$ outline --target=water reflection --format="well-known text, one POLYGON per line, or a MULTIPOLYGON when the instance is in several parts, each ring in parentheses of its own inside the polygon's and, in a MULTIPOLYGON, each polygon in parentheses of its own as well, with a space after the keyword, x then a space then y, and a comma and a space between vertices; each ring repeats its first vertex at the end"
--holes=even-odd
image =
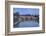
POLYGON ((21 20, 21 18, 16 25, 16 21, 14 24, 14 28, 18 28, 27 27, 39 27, 39 20, 37 19, 31 19, 25 20, 27 19, 23 20, 25 19, 21 20))

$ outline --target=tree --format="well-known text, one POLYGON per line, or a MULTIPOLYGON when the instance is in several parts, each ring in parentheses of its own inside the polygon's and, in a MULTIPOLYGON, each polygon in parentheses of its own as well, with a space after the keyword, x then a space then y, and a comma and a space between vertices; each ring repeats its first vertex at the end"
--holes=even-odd
POLYGON ((19 21, 19 18, 20 16, 19 16, 19 12, 14 13, 14 24, 15 22, 19 21), (15 16, 17 16, 15 17, 15 16), (16 18, 17 17, 17 18, 16 18))

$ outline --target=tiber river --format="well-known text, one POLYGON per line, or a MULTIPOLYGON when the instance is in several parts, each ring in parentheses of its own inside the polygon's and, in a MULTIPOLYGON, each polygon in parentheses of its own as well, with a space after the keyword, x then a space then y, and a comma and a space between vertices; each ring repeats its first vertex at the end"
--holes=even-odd
POLYGON ((29 27, 39 27, 39 21, 37 20, 30 20, 26 21, 20 21, 20 22, 16 24, 15 22, 14 27, 14 28, 18 28, 29 27))

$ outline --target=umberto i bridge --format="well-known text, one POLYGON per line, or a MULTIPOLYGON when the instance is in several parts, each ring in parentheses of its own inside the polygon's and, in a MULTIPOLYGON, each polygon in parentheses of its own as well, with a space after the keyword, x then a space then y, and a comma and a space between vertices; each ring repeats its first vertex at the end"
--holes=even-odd
POLYGON ((30 19, 38 19, 38 17, 32 16, 18 16, 20 17, 16 16, 14 17, 20 19, 26 20, 25 19, 29 20, 30 19))

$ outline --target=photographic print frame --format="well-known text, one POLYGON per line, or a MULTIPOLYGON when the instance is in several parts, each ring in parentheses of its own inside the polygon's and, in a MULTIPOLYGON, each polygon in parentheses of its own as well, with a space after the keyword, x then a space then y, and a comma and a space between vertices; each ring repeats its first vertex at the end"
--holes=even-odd
MULTIPOLYGON (((6 20, 5 21, 6 21, 6 31, 5 32, 6 32, 6 35, 12 35, 13 34, 13 35, 18 35, 18 34, 35 34, 35 33, 42 33, 45 32, 45 4, 44 3, 33 3, 33 2, 18 2, 18 1, 6 1, 6 12, 5 12, 6 18, 5 18, 6 20), (41 21, 42 21, 42 27, 41 28, 42 28, 42 30, 33 30, 33 31, 29 30, 27 32, 25 29, 24 31, 17 31, 15 32, 15 31, 13 32, 10 31, 10 28, 11 26, 10 26, 11 24, 10 24, 10 17, 11 15, 10 15, 10 7, 13 7, 9 5, 13 5, 14 6, 14 5, 20 5, 21 6, 21 5, 27 5, 23 7, 26 7, 27 6, 28 8, 30 8, 29 6, 33 5, 32 6, 41 6, 42 7, 42 15, 41 16, 42 16, 42 20, 41 21), (28 5, 30 5, 28 6, 28 5)), ((30 29, 30 28, 29 28, 30 29)))

